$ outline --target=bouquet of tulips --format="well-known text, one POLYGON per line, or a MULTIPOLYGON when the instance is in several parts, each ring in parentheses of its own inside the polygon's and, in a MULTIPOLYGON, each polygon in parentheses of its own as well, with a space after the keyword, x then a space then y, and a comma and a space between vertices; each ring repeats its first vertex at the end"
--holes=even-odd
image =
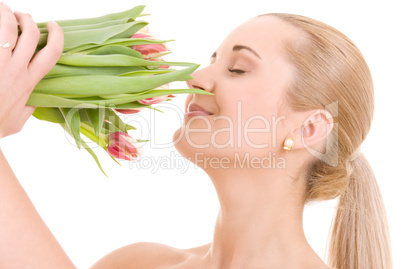
MULTIPOLYGON (((192 63, 163 61, 161 57, 170 52, 165 45, 168 40, 158 40, 149 34, 147 30, 147 22, 138 20, 145 6, 137 6, 129 10, 94 18, 58 21, 64 32, 65 42, 63 52, 58 62, 54 67, 36 86, 26 105, 36 106, 33 116, 39 119, 59 124, 74 138, 78 148, 84 147, 93 157, 100 169, 104 172, 96 155, 83 139, 82 134, 102 147, 117 163, 116 159, 135 160, 140 154, 137 141, 128 134, 128 130, 135 129, 132 125, 125 124, 118 113, 128 114, 137 113, 141 110, 168 99, 178 93, 197 93, 206 94, 206 92, 196 89, 169 89, 168 83, 175 81, 184 81, 191 78, 191 73, 199 66, 192 63)), ((37 47, 38 50, 45 46, 47 38, 46 23, 37 23, 41 33, 41 37, 37 47)))

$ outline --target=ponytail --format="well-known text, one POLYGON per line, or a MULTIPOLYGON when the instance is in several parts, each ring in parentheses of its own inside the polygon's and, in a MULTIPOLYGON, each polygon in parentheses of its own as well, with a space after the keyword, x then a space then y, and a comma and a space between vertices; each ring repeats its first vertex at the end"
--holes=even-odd
POLYGON ((351 174, 347 189, 341 194, 335 218, 332 223, 332 233, 331 231, 328 253, 328 260, 329 266, 339 269, 392 269, 392 263, 390 239, 386 215, 382 197, 373 172, 369 163, 363 155, 360 156, 348 164, 351 174))

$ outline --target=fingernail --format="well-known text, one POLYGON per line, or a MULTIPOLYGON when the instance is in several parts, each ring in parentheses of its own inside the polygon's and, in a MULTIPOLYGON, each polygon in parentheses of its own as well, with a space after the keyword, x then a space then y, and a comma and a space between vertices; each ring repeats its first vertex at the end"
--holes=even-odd
POLYGON ((57 26, 59 26, 57 22, 52 20, 47 23, 51 23, 57 26))
POLYGON ((1 4, 7 7, 9 7, 7 3, 5 2, 1 2, 1 4))

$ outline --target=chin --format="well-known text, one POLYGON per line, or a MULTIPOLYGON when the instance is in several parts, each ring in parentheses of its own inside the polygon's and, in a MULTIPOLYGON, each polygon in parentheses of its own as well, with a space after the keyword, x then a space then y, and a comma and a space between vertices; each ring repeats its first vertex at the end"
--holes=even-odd
POLYGON ((197 155, 199 156, 203 156, 208 153, 209 148, 198 148, 193 145, 188 141, 187 140, 185 134, 184 136, 184 131, 185 125, 183 125, 183 126, 175 131, 173 137, 173 142, 176 149, 182 156, 191 162, 195 163, 194 162, 197 157, 197 155))
POLYGON ((189 145, 188 144, 186 140, 185 142, 185 138, 183 135, 183 130, 184 126, 182 126, 182 127, 176 130, 173 135, 173 142, 174 146, 179 153, 184 157, 188 159, 191 155, 190 156, 190 151, 188 148, 191 146, 189 145))

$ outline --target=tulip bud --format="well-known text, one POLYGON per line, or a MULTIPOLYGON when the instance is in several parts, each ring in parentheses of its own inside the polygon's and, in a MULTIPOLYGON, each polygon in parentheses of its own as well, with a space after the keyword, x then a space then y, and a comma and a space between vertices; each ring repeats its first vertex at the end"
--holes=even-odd
MULTIPOLYGON (((141 53, 145 60, 149 60, 153 58, 156 58, 160 56, 165 54, 170 51, 166 46, 165 44, 161 43, 157 44, 149 44, 135 45, 131 47, 133 49, 141 53)), ((148 33, 144 33, 138 32, 132 36, 130 37, 133 38, 138 38, 152 40, 157 40, 156 38, 148 33)))
MULTIPOLYGON (((164 101, 165 101, 171 97, 171 95, 162 95, 164 96, 160 96, 143 99, 136 101, 139 102, 141 104, 147 105, 151 105, 160 103, 164 101)), ((169 84, 166 84, 161 86, 157 89, 169 89, 169 84)))
POLYGON ((140 103, 146 105, 151 105, 160 103, 167 100, 169 97, 166 95, 162 96, 153 97, 139 100, 137 101, 140 103))
POLYGON ((130 136, 124 132, 113 132, 108 134, 108 141, 107 152, 112 156, 119 159, 128 160, 132 161, 137 159, 141 155, 142 151, 137 141, 130 136))
POLYGON ((145 26, 136 32, 139 33, 146 34, 150 34, 150 31, 148 25, 145 26))
POLYGON ((124 109, 114 109, 115 111, 120 113, 123 114, 133 114, 138 113, 146 108, 144 107, 140 107, 140 108, 124 109))
MULTIPOLYGON (((162 65, 160 66, 159 67, 159 68, 163 68, 167 69, 171 66, 167 65, 162 65)), ((159 59, 150 59, 150 61, 160 61, 164 60, 161 58, 159 59)))

